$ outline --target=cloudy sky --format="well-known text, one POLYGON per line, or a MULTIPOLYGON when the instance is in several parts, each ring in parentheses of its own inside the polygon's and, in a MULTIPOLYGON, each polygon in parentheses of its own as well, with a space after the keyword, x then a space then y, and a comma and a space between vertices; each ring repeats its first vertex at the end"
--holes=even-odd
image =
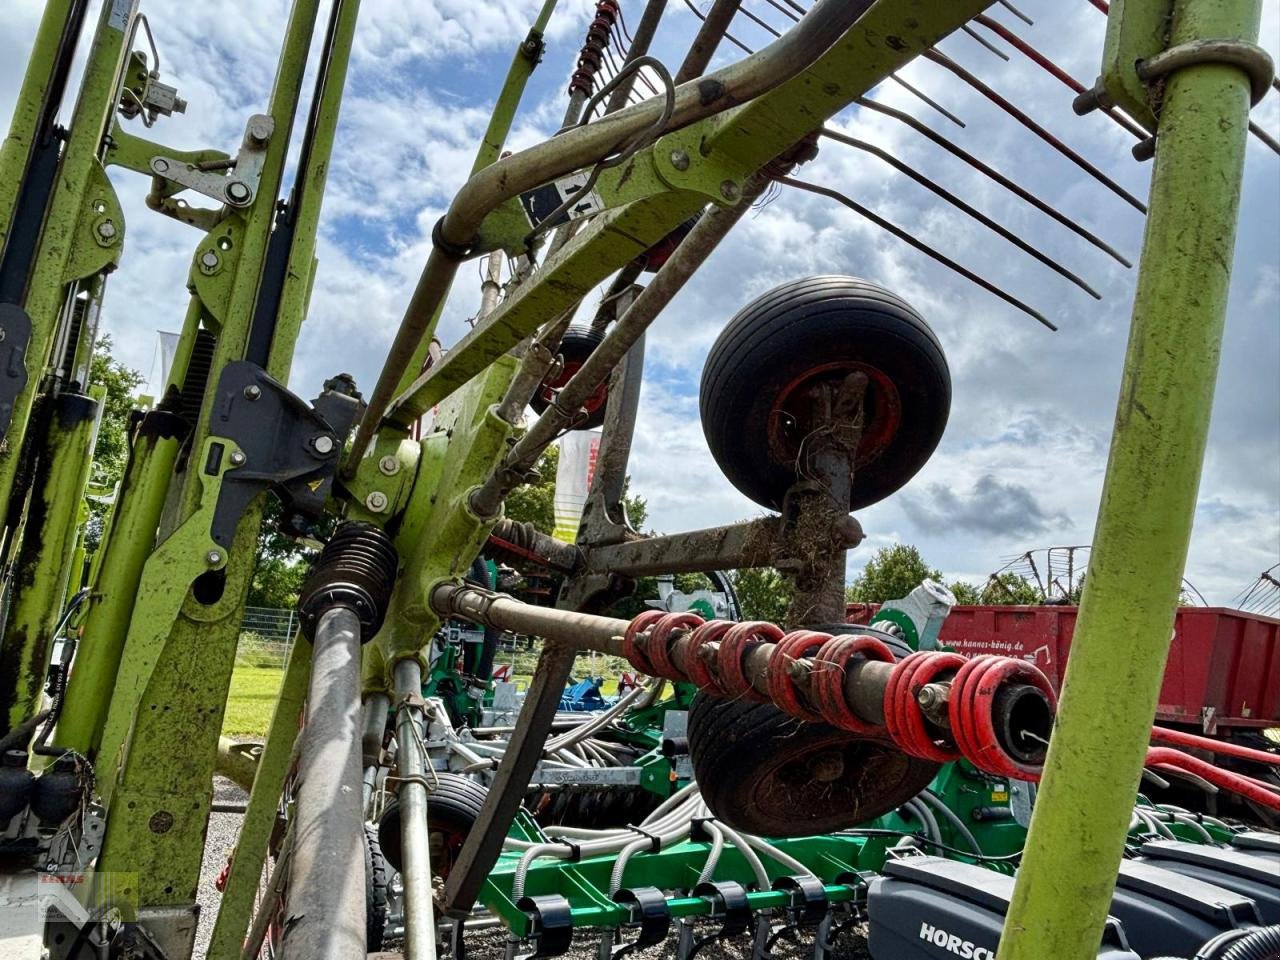
MULTIPOLYGON (((934 458, 906 489, 860 514, 869 542, 849 557, 851 576, 878 545, 912 542, 949 576, 980 580, 1012 556, 1039 546, 1088 543, 1093 528, 1119 380, 1135 275, 893 119, 851 108, 834 124, 897 155, 1079 272, 1104 295, 1096 301, 875 158, 828 141, 803 176, 840 189, 1045 312, 1061 329, 1055 334, 827 199, 787 191, 747 218, 653 327, 632 475, 634 490, 649 501, 651 525, 667 532, 752 516, 760 511, 725 482, 708 454, 697 415, 697 384, 707 352, 722 325, 747 301, 783 281, 825 271, 871 278, 899 292, 929 320, 947 351, 955 388, 949 428, 934 458)), ((463 179, 514 47, 524 35, 541 0, 364 0, 321 227, 320 269, 291 384, 309 398, 326 376, 345 369, 370 388, 427 250, 430 229, 463 179)), ((1280 159, 1252 140, 1221 373, 1187 574, 1211 602, 1227 602, 1280 555, 1280 159)), ((189 103, 186 115, 160 121, 150 136, 178 148, 215 147, 234 153, 248 115, 264 110, 288 5, 287 0, 143 0, 160 48, 163 74, 189 103)), ((891 82, 873 92, 874 98, 909 112, 1035 192, 1136 260, 1143 226, 1142 215, 939 67, 920 61, 902 74, 966 123, 958 127, 891 82)), ((121 359, 147 374, 153 367, 157 329, 178 329, 187 298, 183 284, 197 232, 145 210, 145 180, 115 171, 127 218, 126 261, 110 282, 103 320, 121 359)), ((1130 158, 1132 139, 1104 116, 1074 117, 1067 88, 1009 47, 1007 64, 966 36, 957 34, 941 46, 1132 192, 1145 198, 1150 167, 1130 158)), ((991 14, 1087 83, 1097 74, 1105 18, 1085 0, 1017 0, 1036 23, 1028 27, 997 4, 991 14)), ((563 112, 564 88, 593 3, 562 0, 549 34, 549 50, 526 95, 513 145, 528 146, 554 131, 563 112)), ((41 8, 41 0, 7 0, 0 42, 0 116, 8 117, 41 8)), ((671 0, 654 52, 677 65, 697 22, 683 0, 671 0)), ((463 269, 440 332, 446 344, 458 339, 478 301, 478 283, 463 269)), ((1280 47, 1280 0, 1265 0, 1261 41, 1275 57, 1280 47)), ((1253 115, 1273 136, 1280 135, 1280 95, 1272 92, 1253 115)), ((739 17, 732 32, 753 48, 769 40, 761 27, 739 17)), ((744 7, 781 28, 785 22, 768 0, 746 0, 744 7)), ((633 28, 644 5, 622 0, 633 28)), ((715 66, 741 54, 726 44, 715 66)))

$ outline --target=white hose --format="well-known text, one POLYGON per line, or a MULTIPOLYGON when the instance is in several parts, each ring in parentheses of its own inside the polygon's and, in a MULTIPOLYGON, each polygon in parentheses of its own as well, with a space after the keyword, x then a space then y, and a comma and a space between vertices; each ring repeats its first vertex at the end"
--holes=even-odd
POLYGON ((743 835, 722 823, 717 823, 718 827, 735 846, 739 851, 756 877, 758 890, 768 890, 771 886, 768 874, 762 862, 743 835))
POLYGON ((626 711, 649 687, 636 687, 626 693, 607 709, 598 714, 589 721, 546 743, 545 751, 554 751, 564 748, 588 736, 606 725, 626 711))
POLYGON ((619 853, 612 869, 610 879, 609 891, 610 897, 620 889, 626 866, 631 857, 635 854, 643 851, 647 848, 652 849, 653 842, 646 838, 641 838, 624 847, 619 853))
POLYGON ((801 862, 756 836, 750 835, 743 835, 746 843, 761 853, 800 875, 812 877, 816 876, 810 869, 801 862))
POLYGON ((709 821, 703 825, 705 830, 712 836, 712 844, 701 872, 698 877, 698 884, 709 882, 713 877, 723 851, 725 840, 725 835, 716 823, 709 821))
POLYGON ((518 864, 513 878, 511 899, 516 902, 523 896, 528 869, 534 860, 546 856, 554 856, 560 859, 566 859, 574 853, 563 844, 547 843, 539 843, 531 846, 524 852, 518 864))

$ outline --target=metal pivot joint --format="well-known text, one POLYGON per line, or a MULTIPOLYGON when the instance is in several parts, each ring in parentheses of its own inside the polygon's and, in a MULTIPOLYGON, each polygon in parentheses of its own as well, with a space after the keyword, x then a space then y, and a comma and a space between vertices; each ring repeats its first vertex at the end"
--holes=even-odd
POLYGON ((224 454, 232 465, 224 474, 211 526, 211 539, 228 550, 242 514, 261 492, 270 488, 281 498, 289 525, 298 533, 321 514, 332 487, 343 438, 359 416, 363 405, 349 378, 341 377, 326 381, 324 391, 310 406, 256 365, 245 360, 228 363, 219 380, 209 429, 215 437, 202 467, 210 477, 219 474, 224 454), (229 440, 232 451, 217 440, 229 440))

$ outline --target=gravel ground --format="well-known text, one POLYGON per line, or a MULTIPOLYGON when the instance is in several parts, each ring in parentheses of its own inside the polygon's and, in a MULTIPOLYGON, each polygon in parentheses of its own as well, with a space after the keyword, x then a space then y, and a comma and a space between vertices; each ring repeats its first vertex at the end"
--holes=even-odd
MULTIPOLYGON (((204 960, 220 895, 215 886, 215 880, 226 864, 239 832, 241 815, 214 813, 210 818, 201 877, 197 895, 201 910, 193 960, 204 960)), ((466 938, 467 960, 503 960, 506 942, 503 929, 472 932, 466 938)), ((743 937, 725 944, 709 944, 697 953, 697 960, 751 960, 750 939, 743 937)), ((861 931, 855 930, 842 937, 829 956, 829 960, 871 960, 861 931)), ((780 940, 771 952, 775 960, 809 960, 813 955, 812 935, 802 935, 798 946, 780 940)), ((245 802, 248 798, 243 790, 225 778, 215 777, 214 796, 217 803, 245 802)), ((573 960, 596 960, 598 941, 583 932, 565 956, 573 960)), ((668 960, 675 955, 675 937, 663 944, 627 955, 636 960, 668 960)), ((372 956, 382 960, 402 960, 400 951, 389 950, 372 956)))
MULTIPOLYGON (((214 883, 225 865, 238 837, 242 817, 237 814, 213 813, 210 817, 201 875, 197 893, 197 901, 200 906, 200 914, 193 956, 194 960, 204 960, 220 897, 214 883)), ((230 780, 215 775, 214 784, 214 803, 246 802, 249 796, 230 780)))

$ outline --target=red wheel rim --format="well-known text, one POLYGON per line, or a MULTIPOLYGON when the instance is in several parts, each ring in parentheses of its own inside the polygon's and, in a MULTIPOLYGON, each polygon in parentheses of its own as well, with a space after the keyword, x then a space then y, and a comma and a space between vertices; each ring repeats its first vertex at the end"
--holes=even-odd
MULTIPOLYGON (((540 389, 540 395, 548 406, 555 402, 559 392, 582 367, 584 361, 576 360, 566 360, 558 376, 544 381, 540 389)), ((607 400, 607 380, 600 384, 582 405, 588 415, 595 413, 603 407, 607 400)))
POLYGON ((898 388, 885 372, 873 366, 855 361, 837 361, 810 368, 792 380, 780 390, 769 412, 767 435, 770 454, 777 462, 793 462, 798 454, 800 443, 809 431, 807 424, 812 421, 809 394, 810 388, 820 382, 836 382, 855 372, 863 372, 869 380, 864 407, 866 414, 855 467, 861 467, 876 459, 896 436, 902 420, 902 404, 898 388))

